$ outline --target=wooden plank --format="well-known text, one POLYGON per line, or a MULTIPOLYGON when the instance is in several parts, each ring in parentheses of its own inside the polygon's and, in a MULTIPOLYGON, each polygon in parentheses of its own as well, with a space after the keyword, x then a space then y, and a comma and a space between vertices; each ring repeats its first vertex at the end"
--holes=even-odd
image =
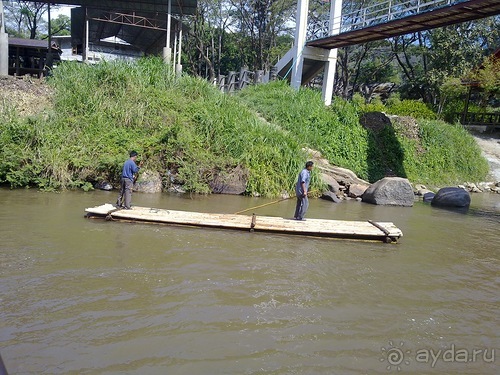
POLYGON ((300 221, 285 218, 253 215, 206 213, 173 210, 142 207, 133 207, 129 210, 117 209, 110 204, 85 209, 88 214, 119 220, 130 220, 159 223, 208 227, 271 232, 316 236, 387 240, 395 241, 404 234, 391 222, 353 221, 318 219, 308 219, 300 221))

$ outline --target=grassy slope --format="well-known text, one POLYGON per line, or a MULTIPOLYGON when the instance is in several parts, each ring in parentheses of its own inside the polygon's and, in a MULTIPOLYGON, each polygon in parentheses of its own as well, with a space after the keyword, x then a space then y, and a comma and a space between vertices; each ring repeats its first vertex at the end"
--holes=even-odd
MULTIPOLYGON (((408 178, 413 182, 437 186, 483 180, 488 172, 488 166, 474 140, 463 127, 446 123, 438 120, 417 120, 419 129, 419 140, 406 138, 405 129, 395 121, 394 127, 386 127, 378 134, 359 125, 359 116, 363 109, 351 103, 336 99, 330 108, 325 108, 322 104, 319 92, 305 89, 295 92, 284 82, 278 82, 267 86, 256 86, 240 94, 241 99, 268 119, 297 135, 300 142, 320 151, 333 163, 351 169, 361 177, 373 182, 383 177, 389 168, 399 176, 408 178)), ((412 103, 404 102, 407 107, 412 103)))
POLYGON ((248 192, 274 197, 284 190, 292 190, 295 177, 307 157, 300 149, 305 146, 318 149, 333 163, 352 169, 362 177, 373 180, 380 176, 389 158, 380 154, 398 155, 396 170, 406 174, 413 181, 438 185, 465 180, 481 180, 487 171, 472 138, 461 129, 437 122, 423 122, 421 130, 425 155, 416 156, 415 146, 410 141, 390 133, 385 139, 384 147, 380 148, 380 139, 359 125, 357 109, 354 105, 338 100, 329 108, 324 107, 318 93, 306 89, 296 93, 283 83, 264 85, 247 90, 236 97, 224 95, 204 81, 189 77, 174 79, 171 73, 159 59, 143 59, 136 64, 124 63, 104 63, 93 66, 70 63, 59 66, 51 80, 56 92, 54 111, 25 119, 6 107, 0 113, 0 182, 6 182, 15 187, 34 185, 45 189, 78 187, 89 188, 91 182, 103 179, 118 181, 121 164, 126 159, 128 150, 135 149, 145 158, 145 168, 159 171, 165 177, 168 170, 176 172, 188 191, 209 192, 208 184, 214 175, 238 165, 246 167, 250 173, 248 192), (263 116, 267 121, 260 119, 255 112, 263 116))

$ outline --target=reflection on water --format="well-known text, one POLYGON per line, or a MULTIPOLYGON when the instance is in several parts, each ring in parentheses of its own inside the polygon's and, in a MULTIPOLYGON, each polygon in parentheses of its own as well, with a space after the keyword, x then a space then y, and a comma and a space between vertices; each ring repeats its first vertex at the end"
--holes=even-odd
MULTIPOLYGON (((292 237, 254 233, 89 220, 83 219, 83 208, 115 200, 115 194, 103 192, 54 194, 27 190, 0 190, 0 351, 10 374, 369 374, 383 374, 399 370, 416 374, 497 374, 498 365, 492 355, 500 356, 498 309, 499 299, 499 235, 500 195, 474 195, 471 209, 464 215, 418 203, 412 208, 382 207, 353 202, 335 204, 318 200, 311 201, 309 217, 338 219, 392 221, 403 230, 404 236, 398 245, 367 242, 292 237), (425 363, 425 351, 442 357, 425 363), (472 350, 484 351, 472 359, 472 350), (463 364, 463 356, 467 351, 469 362, 463 364)), ((268 202, 262 199, 224 196, 133 195, 135 205, 209 212, 234 212, 268 202)), ((289 200, 258 209, 259 214, 289 217, 296 202, 289 200)))

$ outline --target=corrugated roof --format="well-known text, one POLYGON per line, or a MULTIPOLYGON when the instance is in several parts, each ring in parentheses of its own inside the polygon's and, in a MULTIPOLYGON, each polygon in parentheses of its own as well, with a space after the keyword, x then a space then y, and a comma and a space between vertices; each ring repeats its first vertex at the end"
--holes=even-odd
POLYGON ((17 38, 9 37, 8 41, 9 45, 10 46, 19 47, 40 48, 44 49, 48 49, 48 40, 41 40, 31 39, 17 38))
MULTIPOLYGON (((67 0, 51 1, 43 0, 38 2, 46 3, 68 5, 83 6, 95 9, 121 11, 129 11, 145 13, 167 13, 168 0, 141 0, 137 1, 117 0, 106 1, 98 0, 67 0)), ((172 14, 192 15, 195 13, 197 6, 197 0, 171 0, 172 14)))

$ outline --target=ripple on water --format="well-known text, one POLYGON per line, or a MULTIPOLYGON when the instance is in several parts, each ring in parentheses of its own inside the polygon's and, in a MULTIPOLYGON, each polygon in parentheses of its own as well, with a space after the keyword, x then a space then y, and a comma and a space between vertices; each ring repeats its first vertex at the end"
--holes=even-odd
MULTIPOLYGON (((10 203, 1 202, 7 191, 1 191, 0 234, 3 240, 0 246, 0 339, 2 354, 10 373, 19 374, 190 374, 387 374, 387 362, 381 349, 402 343, 412 352, 410 365, 404 369, 411 373, 429 373, 429 365, 416 364, 414 354, 418 348, 443 349, 453 344, 467 348, 498 348, 499 243, 496 211, 491 209, 491 197, 473 197, 474 207, 465 215, 418 205, 411 209, 365 207, 360 204, 343 206, 317 201, 311 203, 310 215, 342 218, 342 214, 384 220, 393 220, 401 226, 405 235, 399 245, 325 240, 239 232, 98 222, 81 219, 81 208, 104 199, 100 193, 44 195, 44 203, 38 207, 36 199, 23 200, 24 193, 10 203), (26 208, 27 201, 33 213, 31 224, 15 213, 26 208)), ((461 365, 439 362, 438 373, 495 374, 495 367, 483 362, 461 365)), ((164 206, 175 206, 177 198, 165 194, 164 206)), ((220 209, 220 197, 208 197, 205 206, 214 198, 213 211, 220 209)), ((138 194, 134 199, 151 199, 138 194)))

